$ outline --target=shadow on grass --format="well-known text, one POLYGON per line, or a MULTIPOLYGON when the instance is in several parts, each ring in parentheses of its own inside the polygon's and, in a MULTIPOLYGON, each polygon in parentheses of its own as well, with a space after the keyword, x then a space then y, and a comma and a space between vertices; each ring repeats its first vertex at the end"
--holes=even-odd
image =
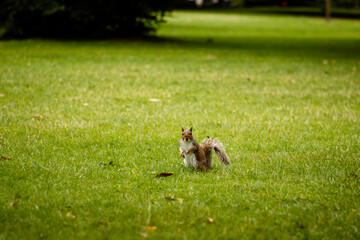
MULTIPOLYGON (((299 35, 293 36, 289 35, 283 36, 281 34, 265 35, 258 33, 254 36, 226 36, 218 35, 211 37, 212 29, 210 25, 208 31, 208 36, 190 36, 168 37, 151 36, 140 38, 130 38, 99 40, 77 39, 71 39, 67 38, 63 39, 38 39, 47 41, 75 43, 77 45, 86 45, 90 46, 95 44, 102 45, 113 48, 143 44, 145 48, 149 47, 156 50, 168 49, 201 50, 209 52, 224 51, 236 54, 241 53, 246 53, 258 56, 301 57, 307 58, 316 57, 331 58, 335 59, 339 58, 360 61, 359 52, 360 54, 360 38, 355 37, 349 38, 338 38, 334 36, 327 37, 319 36, 315 33, 314 36, 305 36, 299 35)), ((3 40, 2 42, 11 41, 13 40, 3 40)))
POLYGON ((198 37, 200 38, 153 38, 139 41, 144 41, 162 46, 166 45, 170 47, 188 49, 219 51, 226 51, 256 53, 260 55, 297 56, 331 57, 336 58, 343 58, 359 60, 360 44, 360 40, 354 39, 317 38, 309 39, 304 38, 264 37, 246 37, 228 38, 224 37, 204 38, 198 37))
POLYGON ((5 40, 0 42, 14 42, 13 47, 17 47, 22 42, 43 41, 64 44, 68 43, 74 46, 90 47, 99 46, 116 49, 123 48, 149 49, 161 51, 168 49, 191 51, 201 51, 209 53, 213 53, 242 54, 242 53, 254 56, 296 57, 311 58, 323 58, 344 59, 360 61, 359 52, 360 54, 360 40, 356 39, 316 38, 296 38, 276 36, 269 37, 261 36, 252 37, 248 36, 240 37, 223 37, 219 36, 215 37, 157 37, 156 36, 144 38, 122 39, 94 40, 65 39, 33 39, 22 41, 5 40))

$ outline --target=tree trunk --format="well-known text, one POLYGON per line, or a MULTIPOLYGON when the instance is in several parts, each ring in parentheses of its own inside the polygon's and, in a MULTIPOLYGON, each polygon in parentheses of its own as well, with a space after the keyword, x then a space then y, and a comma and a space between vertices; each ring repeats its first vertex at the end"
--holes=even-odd
POLYGON ((327 0, 325 1, 326 7, 325 5, 326 16, 326 20, 329 24, 331 16, 331 0, 327 0))

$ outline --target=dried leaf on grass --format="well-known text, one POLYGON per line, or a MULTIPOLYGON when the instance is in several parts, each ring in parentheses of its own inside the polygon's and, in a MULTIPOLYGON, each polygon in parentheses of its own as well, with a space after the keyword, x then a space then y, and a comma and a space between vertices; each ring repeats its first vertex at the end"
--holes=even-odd
POLYGON ((41 115, 36 115, 38 116, 32 116, 33 119, 40 120, 44 119, 45 118, 41 115))
POLYGON ((140 235, 145 238, 148 237, 147 233, 143 232, 140 232, 140 235))
POLYGON ((161 173, 156 175, 157 179, 159 177, 166 177, 170 176, 174 174, 174 172, 170 172, 168 173, 161 173))
POLYGON ((214 219, 209 217, 207 219, 209 223, 213 223, 214 221, 214 219))
POLYGON ((149 101, 153 102, 157 102, 162 101, 160 99, 150 98, 149 101))
POLYGON ((107 163, 99 163, 99 166, 102 167, 120 167, 120 165, 113 162, 114 161, 110 161, 107 163))
POLYGON ((168 196, 164 195, 164 198, 169 201, 175 201, 175 200, 179 202, 181 205, 183 203, 184 199, 182 198, 176 198, 172 196, 168 196))
POLYGON ((145 229, 149 231, 153 231, 157 230, 157 227, 155 226, 146 226, 145 229))
POLYGON ((19 201, 15 201, 11 203, 10 202, 10 206, 14 206, 13 207, 18 205, 19 203, 19 201))
POLYGON ((175 198, 168 196, 164 196, 165 199, 169 201, 175 201, 175 198))
POLYGON ((349 176, 356 178, 360 177, 355 173, 350 173, 349 176))
POLYGON ((69 211, 66 215, 67 218, 74 219, 77 217, 70 212, 69 211))
POLYGON ((10 160, 11 158, 12 157, 5 156, 1 156, 0 159, 3 160, 10 160))

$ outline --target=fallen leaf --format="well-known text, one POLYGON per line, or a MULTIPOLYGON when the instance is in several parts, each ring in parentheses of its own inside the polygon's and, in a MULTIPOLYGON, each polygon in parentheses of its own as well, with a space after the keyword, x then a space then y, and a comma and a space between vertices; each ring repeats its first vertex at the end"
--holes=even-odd
POLYGON ((209 223, 213 223, 214 221, 214 219, 209 217, 208 219, 207 217, 207 219, 209 223))
POLYGON ((160 99, 150 98, 149 101, 153 102, 157 102, 162 101, 160 99))
POLYGON ((177 198, 177 200, 181 205, 183 203, 184 199, 182 198, 177 198))
POLYGON ((69 211, 66 215, 66 217, 72 219, 76 218, 77 217, 70 212, 69 211))
POLYGON ((120 166, 112 161, 107 162, 109 163, 106 163, 102 162, 104 163, 99 163, 99 166, 102 167, 120 167, 120 166))
POLYGON ((155 226, 148 226, 144 228, 149 231, 153 231, 157 230, 157 227, 155 226))
POLYGON ((358 175, 355 173, 350 173, 349 175, 355 178, 358 178, 358 175))
POLYGON ((87 103, 82 104, 85 106, 86 106, 90 105, 87 103))
POLYGON ((217 57, 213 55, 207 55, 207 59, 210 60, 217 60, 217 57))
POLYGON ((143 232, 140 232, 140 235, 145 238, 148 237, 147 233, 143 232))
POLYGON ((5 95, 4 94, 0 94, 0 97, 4 97, 5 95))
POLYGON ((323 62, 324 65, 328 64, 328 60, 326 59, 324 59, 323 62))
POLYGON ((170 172, 168 173, 161 173, 156 175, 157 179, 159 177, 166 177, 170 176, 174 174, 174 172, 170 172))
POLYGON ((44 119, 42 115, 37 115, 39 116, 32 116, 33 119, 41 120, 44 119))
POLYGON ((17 201, 12 202, 10 205, 13 206, 13 207, 18 205, 20 203, 17 201))
POLYGON ((206 43, 213 43, 214 39, 213 41, 213 38, 208 38, 206 41, 206 43))
POLYGON ((175 198, 168 196, 164 196, 166 200, 171 201, 175 201, 175 198))
POLYGON ((10 160, 11 158, 12 157, 5 156, 1 156, 0 159, 3 160, 10 160))

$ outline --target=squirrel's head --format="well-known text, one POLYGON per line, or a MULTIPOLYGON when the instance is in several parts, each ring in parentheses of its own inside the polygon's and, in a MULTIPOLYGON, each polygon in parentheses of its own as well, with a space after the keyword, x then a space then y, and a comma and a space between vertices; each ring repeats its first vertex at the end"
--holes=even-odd
POLYGON ((192 127, 188 130, 184 130, 182 127, 182 140, 187 141, 191 141, 193 140, 192 131, 192 127))

